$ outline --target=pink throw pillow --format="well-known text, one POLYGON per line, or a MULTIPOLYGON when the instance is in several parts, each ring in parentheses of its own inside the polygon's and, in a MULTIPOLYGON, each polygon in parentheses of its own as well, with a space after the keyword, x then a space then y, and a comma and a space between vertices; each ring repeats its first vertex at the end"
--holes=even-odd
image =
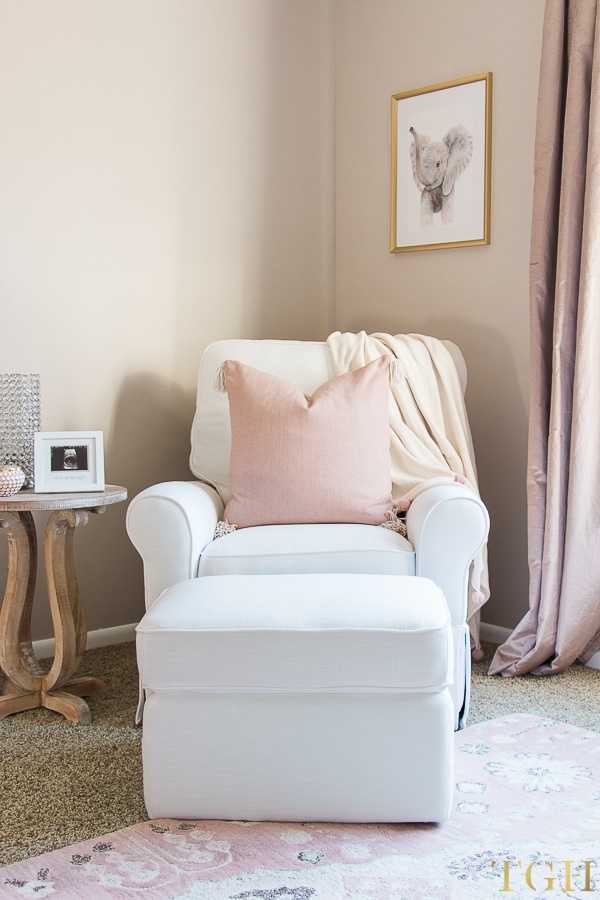
POLYGON ((230 408, 232 439, 230 463, 230 488, 233 495, 223 514, 229 523, 242 527, 276 524, 332 523, 382 524, 392 504, 391 491, 390 435, 388 409, 389 379, 389 357, 384 356, 359 369, 326 382, 309 398, 293 383, 233 360, 227 360, 224 365, 230 408))

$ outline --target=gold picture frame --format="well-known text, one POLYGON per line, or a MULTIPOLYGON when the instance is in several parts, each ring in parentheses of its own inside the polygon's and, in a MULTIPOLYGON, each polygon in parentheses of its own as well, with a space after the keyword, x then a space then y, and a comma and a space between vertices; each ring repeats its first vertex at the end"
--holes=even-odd
POLYGON ((391 214, 391 253, 489 244, 491 228, 491 137, 492 115, 492 72, 480 74, 392 95, 391 214))

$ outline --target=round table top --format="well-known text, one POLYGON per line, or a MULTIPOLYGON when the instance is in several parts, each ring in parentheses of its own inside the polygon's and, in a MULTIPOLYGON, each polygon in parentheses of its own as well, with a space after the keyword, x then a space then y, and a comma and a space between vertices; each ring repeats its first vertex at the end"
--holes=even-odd
POLYGON ((0 510, 20 511, 33 510, 73 509, 79 508, 92 509, 120 502, 127 498, 127 491, 124 487, 113 485, 106 485, 105 491, 50 493, 37 493, 30 489, 23 490, 9 497, 0 497, 0 510))

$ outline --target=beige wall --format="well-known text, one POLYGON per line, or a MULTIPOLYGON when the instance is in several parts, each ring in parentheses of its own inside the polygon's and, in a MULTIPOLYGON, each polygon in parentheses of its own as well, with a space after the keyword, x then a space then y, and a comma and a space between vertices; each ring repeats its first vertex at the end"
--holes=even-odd
POLYGON ((482 614, 485 621, 512 628, 527 608, 526 498, 525 493, 529 366, 528 325, 528 265, 533 175, 533 144, 544 0, 418 0, 340 0, 338 16, 337 328, 352 331, 420 332, 455 341, 463 350, 469 370, 467 401, 479 468, 481 493, 491 512, 490 561, 492 599, 482 614), (492 242, 491 246, 389 254, 390 96, 395 93, 490 70, 493 74, 492 242))
MULTIPOLYGON (((543 0, 240 0, 0 0, 0 302, 2 313, 2 371, 41 372, 44 430, 101 429, 105 431, 107 480, 126 485, 131 496, 155 481, 189 477, 187 458, 197 365, 206 343, 227 336, 322 339, 332 328, 424 332, 456 340, 466 355, 470 378, 467 400, 478 458, 482 493, 493 517, 490 550, 493 597, 484 620, 512 627, 526 608, 525 471, 528 392, 528 253, 532 182, 532 155, 543 0), (487 70, 494 72, 492 246, 390 255, 389 251, 389 98, 392 93, 487 70), (337 255, 337 313, 334 319, 334 251, 337 255), (337 220, 333 201, 337 165, 337 220), (337 164, 334 156, 337 99, 337 164)), ((142 610, 141 566, 124 533, 124 503, 77 534, 77 564, 91 629, 136 621, 142 610)), ((35 618, 35 638, 52 634, 47 609, 40 603, 35 618)))
MULTIPOLYGON (((105 432, 107 481, 125 485, 131 496, 155 481, 190 477, 187 462, 198 364, 205 345, 213 340, 232 336, 322 339, 333 327, 335 0, 20 0, 1 0, 0 7, 0 301, 2 313, 1 366, 3 371, 41 373, 43 430, 101 429, 105 432)), ((138 621, 143 609, 141 564, 124 531, 125 505, 94 518, 76 537, 76 561, 90 629, 138 621)), ((48 612, 41 602, 34 621, 34 638, 52 635, 48 612)))

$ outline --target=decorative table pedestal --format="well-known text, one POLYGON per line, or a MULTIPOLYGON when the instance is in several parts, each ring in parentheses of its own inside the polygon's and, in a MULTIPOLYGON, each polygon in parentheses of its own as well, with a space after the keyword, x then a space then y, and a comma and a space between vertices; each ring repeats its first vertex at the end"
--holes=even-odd
POLYGON ((75 573, 72 548, 74 531, 77 526, 87 524, 89 513, 102 514, 107 506, 125 500, 128 492, 122 487, 108 484, 104 492, 45 494, 23 491, 9 497, 0 497, 0 527, 7 529, 9 544, 9 565, 7 585, 0 615, 0 666, 7 677, 0 701, 0 719, 13 713, 39 707, 44 707, 58 712, 74 723, 88 724, 92 721, 90 711, 82 696, 106 695, 107 689, 103 682, 94 678, 71 678, 85 650, 87 631, 85 615, 75 573), (54 628, 56 649, 52 668, 46 673, 42 670, 33 650, 31 638, 31 615, 35 589, 37 562, 37 542, 32 510, 52 510, 45 529, 44 544, 46 578, 54 628))

